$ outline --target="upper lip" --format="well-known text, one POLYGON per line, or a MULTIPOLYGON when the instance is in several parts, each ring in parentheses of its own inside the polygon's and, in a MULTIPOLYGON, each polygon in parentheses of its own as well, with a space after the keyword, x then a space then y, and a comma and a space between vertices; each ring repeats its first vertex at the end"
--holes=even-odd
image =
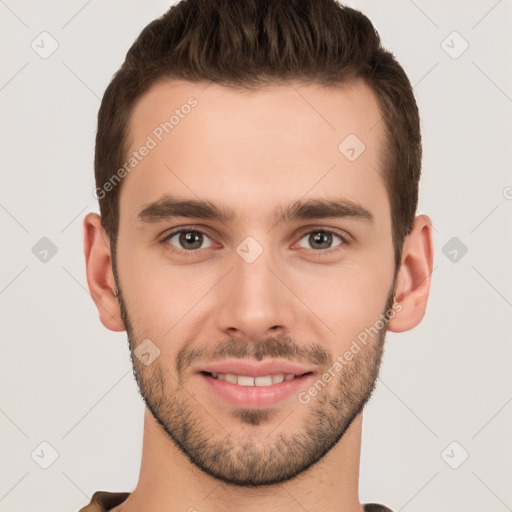
POLYGON ((290 374, 301 375, 307 373, 312 372, 311 368, 305 367, 298 364, 283 360, 266 360, 258 362, 254 362, 239 360, 225 360, 205 365, 197 370, 200 372, 231 374, 255 377, 280 374, 290 374))

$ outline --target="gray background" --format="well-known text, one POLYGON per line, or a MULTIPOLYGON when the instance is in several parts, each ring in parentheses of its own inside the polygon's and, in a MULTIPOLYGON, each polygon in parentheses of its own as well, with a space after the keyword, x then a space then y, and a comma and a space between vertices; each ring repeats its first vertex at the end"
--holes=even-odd
MULTIPOLYGON (((87 288, 82 239, 82 219, 88 211, 99 211, 93 196, 93 153, 97 111, 104 90, 140 29, 170 6, 167 1, 33 1, 0 0, 1 30, 1 164, 0 222, 2 231, 0 289, 2 347, 0 416, 1 452, 0 511, 73 511, 84 505, 95 490, 131 491, 137 482, 141 454, 143 407, 132 373, 125 333, 114 333, 103 328, 87 288), (43 59, 39 53, 51 50, 52 38, 59 44, 55 52, 43 59), (58 251, 44 255, 49 246, 47 237, 58 251), (45 470, 41 466, 52 462, 52 449, 59 457, 45 470)), ((379 501, 398 511, 512 511, 511 458, 512 388, 510 384, 512 283, 511 264, 512 177, 511 172, 512 48, 511 1, 406 1, 349 1, 369 16, 389 49, 393 51, 413 82, 422 118, 424 160, 419 212, 430 215, 435 229, 435 266, 429 303, 424 321, 411 332, 389 335, 377 391, 365 410, 360 486, 361 502, 379 501)))

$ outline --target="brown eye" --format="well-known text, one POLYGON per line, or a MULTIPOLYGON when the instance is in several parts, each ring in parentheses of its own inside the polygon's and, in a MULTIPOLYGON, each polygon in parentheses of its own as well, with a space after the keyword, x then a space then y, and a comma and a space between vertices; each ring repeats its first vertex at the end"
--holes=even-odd
MULTIPOLYGON (((163 240, 179 250, 190 251, 201 249, 205 240, 210 240, 208 236, 199 231, 193 230, 182 230, 171 233, 163 240)), ((209 247, 213 244, 211 244, 206 247, 209 247)))
POLYGON ((315 230, 303 236, 299 245, 302 247, 309 248, 320 251, 325 251, 341 245, 346 242, 342 236, 331 231, 323 230, 315 230), (333 241, 336 241, 337 238, 339 242, 333 245, 333 241), (305 245, 301 241, 306 240, 305 245))

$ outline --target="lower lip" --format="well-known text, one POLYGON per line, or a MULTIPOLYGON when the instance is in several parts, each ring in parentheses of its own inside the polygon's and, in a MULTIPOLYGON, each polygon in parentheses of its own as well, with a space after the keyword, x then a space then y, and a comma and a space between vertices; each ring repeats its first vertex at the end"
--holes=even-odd
POLYGON ((311 373, 300 376, 288 381, 273 384, 269 386, 243 386, 214 378, 210 374, 199 373, 200 376, 214 393, 233 406, 254 409, 271 406, 293 395, 297 395, 301 389, 305 389, 313 375, 311 373))

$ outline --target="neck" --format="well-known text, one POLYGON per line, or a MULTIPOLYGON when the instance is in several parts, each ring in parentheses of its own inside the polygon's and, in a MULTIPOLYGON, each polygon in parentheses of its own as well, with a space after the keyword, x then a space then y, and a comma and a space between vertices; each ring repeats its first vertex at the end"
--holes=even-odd
POLYGON ((164 512, 179 510, 194 512, 216 512, 220 510, 228 512, 243 510, 247 512, 299 511, 346 512, 363 512, 359 501, 358 490, 362 422, 362 412, 356 417, 336 446, 314 466, 295 478, 277 485, 253 488, 233 486, 217 480, 196 468, 165 434, 147 408, 145 412, 142 462, 137 486, 124 503, 112 510, 116 512, 134 512, 138 510, 157 510, 164 512))

